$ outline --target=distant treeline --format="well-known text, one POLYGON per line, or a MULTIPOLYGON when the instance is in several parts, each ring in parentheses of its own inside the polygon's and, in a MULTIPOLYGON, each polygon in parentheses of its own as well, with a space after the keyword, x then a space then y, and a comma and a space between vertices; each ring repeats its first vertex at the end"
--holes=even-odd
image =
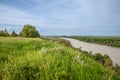
POLYGON ((26 26, 25 24, 21 32, 18 34, 13 30, 11 34, 6 30, 8 29, 0 30, 0 36, 9 37, 19 37, 17 36, 22 37, 40 37, 40 34, 39 33, 34 26, 27 24, 26 26))
POLYGON ((102 37, 98 36, 70 36, 68 37, 72 38, 82 41, 93 43, 105 45, 109 46, 120 47, 120 37, 111 37, 113 36, 109 37, 111 36, 107 37, 109 36, 105 37, 100 36, 102 37))

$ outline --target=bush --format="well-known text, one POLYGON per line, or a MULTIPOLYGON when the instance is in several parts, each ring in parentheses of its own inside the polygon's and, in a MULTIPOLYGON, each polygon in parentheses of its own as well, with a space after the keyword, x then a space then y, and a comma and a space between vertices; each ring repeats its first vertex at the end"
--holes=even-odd
POLYGON ((64 46, 72 47, 71 43, 67 40, 62 39, 61 38, 60 43, 66 45, 64 46))

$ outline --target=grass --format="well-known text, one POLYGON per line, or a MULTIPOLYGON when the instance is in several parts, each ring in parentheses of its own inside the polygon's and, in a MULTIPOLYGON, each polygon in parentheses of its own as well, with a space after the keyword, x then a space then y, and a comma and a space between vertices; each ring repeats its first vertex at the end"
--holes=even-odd
POLYGON ((110 70, 103 67, 102 65, 90 58, 89 58, 83 54, 78 51, 68 47, 64 46, 60 44, 54 43, 47 40, 36 38, 16 38, 4 37, 0 37, 0 80, 115 80, 120 79, 114 75, 113 71, 110 70))

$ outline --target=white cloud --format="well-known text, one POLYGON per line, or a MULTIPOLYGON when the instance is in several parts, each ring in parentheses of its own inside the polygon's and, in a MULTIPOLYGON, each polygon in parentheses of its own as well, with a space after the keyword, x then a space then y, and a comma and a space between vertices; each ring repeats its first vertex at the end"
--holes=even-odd
POLYGON ((44 19, 45 18, 40 17, 42 18, 36 17, 36 16, 29 13, 24 12, 11 7, 6 5, 0 4, 0 12, 1 10, 0 15, 1 15, 0 18, 0 23, 7 23, 11 24, 9 23, 16 24, 28 24, 26 23, 36 25, 41 25, 39 24, 44 25, 45 24, 44 19))

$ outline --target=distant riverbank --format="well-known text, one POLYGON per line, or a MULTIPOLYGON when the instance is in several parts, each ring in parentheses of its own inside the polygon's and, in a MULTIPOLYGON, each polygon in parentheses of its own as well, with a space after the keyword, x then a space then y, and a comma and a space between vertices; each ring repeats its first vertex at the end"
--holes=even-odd
POLYGON ((91 51, 92 51, 93 54, 98 53, 105 54, 109 55, 113 62, 113 65, 118 64, 120 65, 120 48, 118 48, 106 46, 96 44, 90 43, 85 42, 74 39, 68 38, 63 38, 61 39, 69 40, 71 43, 73 47, 77 48, 81 48, 82 50, 91 51))
POLYGON ((77 40, 86 42, 90 43, 103 45, 108 46, 116 47, 120 48, 120 37, 118 36, 68 36, 68 38, 77 39, 77 40))

